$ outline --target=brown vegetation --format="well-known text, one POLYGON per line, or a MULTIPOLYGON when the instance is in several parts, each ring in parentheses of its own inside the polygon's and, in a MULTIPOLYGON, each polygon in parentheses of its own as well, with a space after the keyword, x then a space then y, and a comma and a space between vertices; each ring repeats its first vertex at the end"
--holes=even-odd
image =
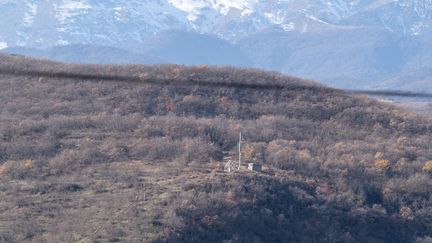
POLYGON ((245 69, 171 66, 78 66, 0 56, 0 198, 0 241, 16 242, 35 241, 86 241, 287 242, 422 242, 432 237, 432 184, 427 162, 432 158, 431 140, 432 124, 430 120, 375 101, 277 74, 245 69), (217 173, 215 164, 221 163, 224 151, 235 151, 240 130, 248 142, 248 160, 255 152, 261 156, 257 159, 269 169, 263 174, 231 174, 217 173))

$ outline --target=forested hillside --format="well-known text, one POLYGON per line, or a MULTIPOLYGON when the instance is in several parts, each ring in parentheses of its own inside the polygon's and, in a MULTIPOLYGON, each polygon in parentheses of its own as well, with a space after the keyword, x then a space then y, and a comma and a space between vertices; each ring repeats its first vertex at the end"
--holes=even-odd
POLYGON ((243 242, 430 242, 432 238, 432 148, 432 120, 368 98, 317 85, 313 82, 253 69, 216 68, 205 66, 189 67, 173 65, 138 66, 108 66, 63 64, 0 54, 0 241, 11 242, 243 242), (235 154, 239 131, 243 134, 245 141, 255 152, 257 161, 263 165, 263 173, 242 172, 226 173, 222 171, 224 152, 235 154))

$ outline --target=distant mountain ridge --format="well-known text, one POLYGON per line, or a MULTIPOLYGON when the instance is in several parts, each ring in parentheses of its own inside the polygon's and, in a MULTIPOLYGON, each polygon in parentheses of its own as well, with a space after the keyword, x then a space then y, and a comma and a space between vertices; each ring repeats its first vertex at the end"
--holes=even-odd
POLYGON ((104 1, 72 0, 50 1, 22 0, 2 0, 0 4, 2 27, 0 31, 0 41, 2 45, 35 47, 68 44, 100 44, 122 47, 129 47, 139 44, 144 39, 165 30, 176 29, 215 34, 224 39, 233 41, 264 29, 275 26, 287 32, 293 31, 303 33, 316 31, 322 28, 377 26, 383 27, 393 33, 404 36, 430 37, 432 24, 432 2, 424 0, 373 1, 369 0, 343 1, 337 0, 305 1, 247 0, 153 0, 135 1, 115 0, 104 1))
MULTIPOLYGON (((0 4, 0 47, 3 51, 34 55, 28 48, 46 49, 36 55, 61 61, 106 63, 111 60, 121 63, 156 63, 165 62, 185 64, 202 64, 248 66, 273 70, 313 79, 338 87, 380 87, 383 80, 393 80, 400 74, 427 68, 432 61, 432 2, 428 0, 378 0, 318 0, 287 1, 265 0, 145 0, 141 1, 111 0, 106 1, 72 0, 48 1, 25 0, 2 0, 0 4), (93 45, 96 51, 102 46, 125 50, 122 55, 115 51, 102 51, 99 56, 88 50, 93 45), (67 50, 76 50, 77 44, 88 47, 77 54, 67 50), (67 54, 61 54, 51 49, 59 50, 58 46, 67 46, 62 49, 67 54), (194 48, 194 43, 200 43, 198 48, 194 48)), ((386 81, 387 88, 397 89, 401 82, 386 81)), ((432 90, 432 84, 426 83, 421 89, 432 90)), ((418 84, 411 88, 418 91, 418 84)), ((409 83, 404 83, 403 87, 410 87, 409 83)), ((421 75, 420 80, 427 79, 421 75)))
POLYGON ((83 45, 75 44, 77 45, 57 46, 43 49, 19 47, 12 47, 4 49, 5 52, 35 57, 44 58, 52 60, 70 63, 77 63, 110 64, 116 63, 119 64, 142 63, 143 64, 160 63, 167 62, 157 57, 136 53, 122 49, 104 46, 88 45, 83 45))
POLYGON ((139 50, 132 51, 124 49, 105 46, 76 44, 75 45, 57 46, 43 49, 20 47, 11 47, 3 49, 4 52, 49 59, 52 60, 70 63, 118 64, 151 64, 170 63, 174 64, 179 63, 187 65, 196 65, 205 64, 227 66, 252 66, 253 62, 236 46, 226 41, 211 35, 198 34, 190 32, 178 31, 172 31, 168 32, 163 32, 159 35, 145 41, 139 50))

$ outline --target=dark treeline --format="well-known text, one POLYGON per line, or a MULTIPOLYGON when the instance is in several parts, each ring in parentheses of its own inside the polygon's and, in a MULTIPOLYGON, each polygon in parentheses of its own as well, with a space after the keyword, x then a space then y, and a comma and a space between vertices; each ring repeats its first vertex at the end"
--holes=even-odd
POLYGON ((41 77, 89 80, 123 81, 155 84, 172 85, 192 85, 196 84, 214 87, 248 88, 259 89, 279 89, 283 88, 298 89, 305 89, 305 88, 326 90, 335 92, 335 90, 327 89, 318 86, 309 80, 308 82, 292 77, 284 76, 276 72, 266 72, 256 69, 239 69, 228 67, 211 68, 206 65, 191 67, 176 65, 102 65, 65 64, 13 55, 0 55, 0 73, 4 74, 37 76, 41 77))
MULTIPOLYGON (((290 85, 303 85, 301 80, 255 70, 224 68, 167 66, 77 66, 15 58, 2 60, 2 64, 18 70, 52 70, 104 76, 113 73, 120 76, 144 72, 146 77, 155 77, 159 80, 186 80, 190 77, 199 82, 222 82, 271 85, 283 83, 284 89, 244 89, 239 87, 203 86, 197 84, 164 86, 135 82, 89 80, 51 75, 0 74, 0 117, 0 172, 3 180, 28 181, 47 180, 77 174, 89 167, 117 162, 140 161, 157 165, 190 167, 222 162, 223 152, 236 150, 237 137, 240 130, 256 154, 257 158, 268 170, 263 174, 248 174, 218 175, 202 183, 183 181, 180 192, 172 193, 164 207, 152 209, 159 214, 149 227, 159 227, 158 242, 352 242, 429 242, 432 235, 432 177, 431 120, 367 98, 316 86, 311 83, 303 84, 315 88, 289 89, 290 85)), ((17 219, 9 224, 3 240, 30 241, 43 233, 30 231, 25 234, 16 234, 12 227, 24 219, 17 219)), ((146 232, 130 227, 122 230, 135 239, 143 239, 146 232)))
POLYGON ((428 93, 411 92, 407 91, 384 90, 351 90, 352 93, 369 95, 374 96, 384 96, 399 97, 403 97, 422 98, 432 98, 432 94, 428 93))

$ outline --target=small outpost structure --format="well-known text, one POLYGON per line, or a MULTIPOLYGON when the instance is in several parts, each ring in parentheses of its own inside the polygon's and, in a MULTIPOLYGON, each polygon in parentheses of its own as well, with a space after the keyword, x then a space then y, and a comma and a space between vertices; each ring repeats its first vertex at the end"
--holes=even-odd
POLYGON ((225 164, 224 169, 225 171, 229 173, 230 172, 235 170, 237 166, 236 167, 237 163, 237 162, 233 160, 227 160, 229 161, 225 164))
POLYGON ((262 166, 258 164, 254 163, 248 163, 248 170, 251 171, 260 172, 262 170, 262 166))
MULTIPOLYGON (((240 171, 242 168, 242 134, 240 131, 239 135, 238 150, 238 161, 236 161, 229 159, 225 165, 224 168, 225 171, 229 173, 229 172, 237 170, 238 171, 240 171)), ((254 162, 252 163, 248 163, 247 166, 244 166, 244 169, 247 169, 248 171, 259 172, 262 170, 262 166, 261 165, 254 162)), ((232 157, 227 157, 230 158, 232 157)))

